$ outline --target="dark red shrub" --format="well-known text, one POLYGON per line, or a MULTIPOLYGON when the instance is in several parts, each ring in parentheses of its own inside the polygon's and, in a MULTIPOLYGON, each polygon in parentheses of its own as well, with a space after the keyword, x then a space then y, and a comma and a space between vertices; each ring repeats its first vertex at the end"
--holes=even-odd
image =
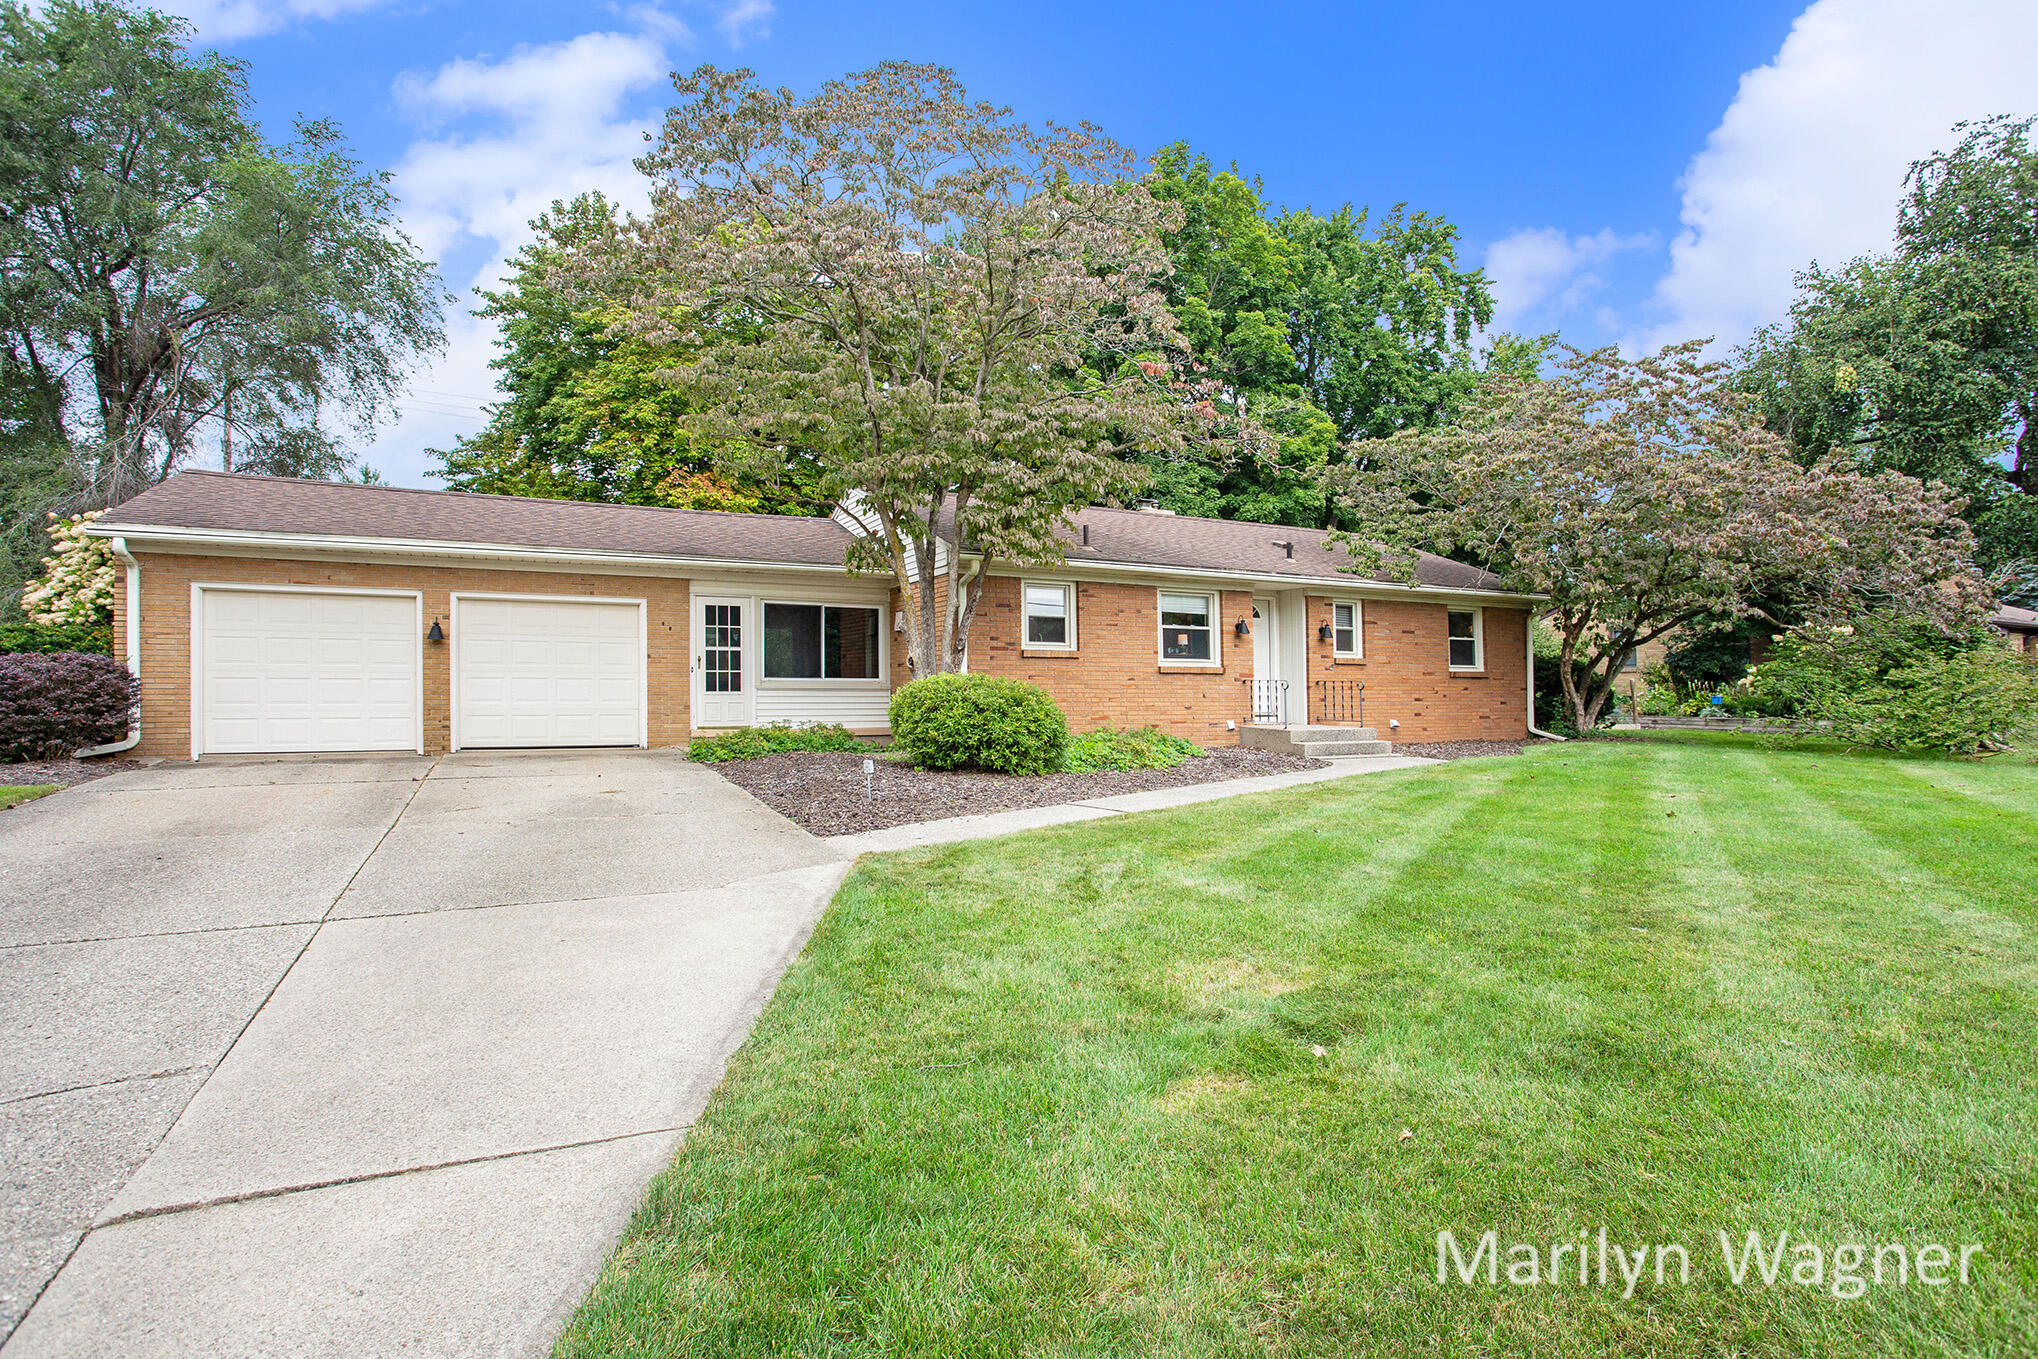
POLYGON ((52 758, 68 755, 77 749, 118 741, 126 735, 139 698, 139 684, 123 664, 107 656, 70 652, 0 655, 0 760, 52 758))

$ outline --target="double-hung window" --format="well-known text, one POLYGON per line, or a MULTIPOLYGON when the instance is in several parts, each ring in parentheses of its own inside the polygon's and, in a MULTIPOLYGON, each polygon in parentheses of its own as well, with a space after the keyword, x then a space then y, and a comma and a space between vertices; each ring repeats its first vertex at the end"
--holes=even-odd
POLYGON ((763 677, 767 679, 881 679, 881 610, 872 607, 779 603, 764 604, 763 677))
POLYGON ((1025 582, 1022 586, 1024 605, 1024 646, 1029 649, 1074 650, 1076 646, 1074 596, 1073 584, 1052 582, 1025 582))
POLYGON ((1447 610, 1448 632, 1448 659, 1450 669, 1474 671, 1483 669, 1483 638, 1481 611, 1477 609, 1463 610, 1447 610))
POLYGON ((1159 593, 1160 655, 1163 662, 1188 663, 1209 663, 1215 659, 1214 634, 1215 609, 1212 596, 1199 593, 1164 592, 1159 593))
POLYGON ((1332 605, 1333 654, 1339 658, 1359 658, 1363 656, 1362 607, 1358 601, 1334 601, 1332 605))

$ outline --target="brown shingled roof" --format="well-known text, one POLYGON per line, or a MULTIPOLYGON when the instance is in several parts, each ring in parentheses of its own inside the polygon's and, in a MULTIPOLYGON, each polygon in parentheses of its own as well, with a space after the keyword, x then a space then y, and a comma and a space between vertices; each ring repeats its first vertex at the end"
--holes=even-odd
POLYGON ((155 527, 461 543, 479 545, 842 567, 851 535, 828 518, 730 513, 336 483, 187 470, 109 511, 102 522, 108 526, 155 527))
POLYGON ((2007 605, 2002 605, 1990 621, 1998 627, 2019 632, 2038 632, 2038 610, 2030 609, 2007 605))
MULTIPOLYGON (((1315 580, 1340 578, 1400 583, 1387 576, 1354 575, 1342 570, 1354 562, 1347 550, 1331 543, 1328 531, 1269 524, 1192 517, 1147 511, 1092 507, 1077 513, 1075 532, 1066 538, 1069 561, 1172 567, 1226 573, 1296 577, 1315 580), (1087 547, 1082 544, 1082 528, 1089 528, 1087 547)), ((1493 573, 1424 552, 1417 558, 1416 583, 1431 588, 1498 592, 1505 587, 1493 573)))
MULTIPOLYGON (((397 540, 715 560, 766 562, 841 568, 851 538, 848 530, 828 518, 746 514, 360 485, 187 470, 115 508, 100 523, 105 530, 162 528, 397 540)), ((1103 508, 1083 509, 1065 536, 1070 564, 1164 567, 1223 575, 1283 576, 1306 580, 1368 579, 1340 571, 1352 559, 1320 530, 1103 508)), ((1418 559, 1417 583, 1428 588, 1491 591, 1503 588, 1491 573, 1425 553, 1418 559)))

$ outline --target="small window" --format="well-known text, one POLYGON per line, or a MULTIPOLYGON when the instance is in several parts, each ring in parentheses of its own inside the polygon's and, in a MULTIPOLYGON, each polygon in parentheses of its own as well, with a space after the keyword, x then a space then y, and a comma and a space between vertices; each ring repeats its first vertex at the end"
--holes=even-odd
POLYGON ((1050 649, 1075 649, 1073 596, 1073 586, 1065 583, 1028 583, 1023 584, 1025 647, 1050 649))
POLYGON ((1215 612, 1209 595, 1162 592, 1159 596, 1161 655, 1163 661, 1188 662, 1211 662, 1214 658, 1212 618, 1215 612))
POLYGON ((1363 653, 1362 626, 1362 610, 1360 604, 1354 601, 1340 601, 1332 603, 1334 654, 1339 657, 1360 657, 1363 653))
POLYGON ((1475 610, 1448 610, 1449 665, 1452 670, 1478 670, 1483 669, 1481 611, 1475 610))
POLYGON ((1620 667, 1621 671, 1635 671, 1639 669, 1638 656, 1635 650, 1631 649, 1623 655, 1620 667))
POLYGON ((768 603, 764 607, 763 671, 765 679, 877 679, 881 677, 881 612, 876 608, 768 603))

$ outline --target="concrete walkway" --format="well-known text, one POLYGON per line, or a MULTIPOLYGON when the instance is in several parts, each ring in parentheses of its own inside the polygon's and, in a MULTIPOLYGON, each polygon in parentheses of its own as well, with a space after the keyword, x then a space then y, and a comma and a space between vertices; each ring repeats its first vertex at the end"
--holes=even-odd
POLYGON ((0 814, 0 1158, 7 1193, 0 1242, 0 1335, 25 1313, 5 1356, 542 1354, 841 880, 847 860, 711 772, 668 753, 616 752, 208 764, 122 773, 0 814))
POLYGON ((1084 801, 1035 808, 950 818, 828 838, 824 842, 850 856, 1001 836, 1049 826, 1169 808, 1395 769, 1439 763, 1422 757, 1387 756, 1332 757, 1327 768, 1101 797, 1084 801))

